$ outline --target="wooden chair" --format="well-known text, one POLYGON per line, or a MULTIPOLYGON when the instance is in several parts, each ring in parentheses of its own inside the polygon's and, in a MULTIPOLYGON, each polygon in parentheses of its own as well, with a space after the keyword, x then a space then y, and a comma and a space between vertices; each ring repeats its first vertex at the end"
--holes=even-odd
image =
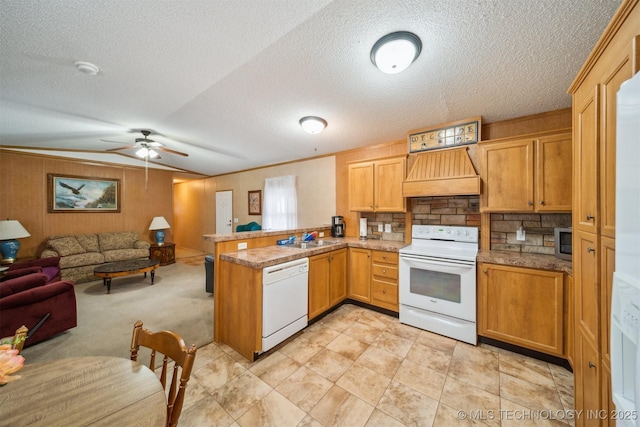
POLYGON ((170 361, 174 362, 169 391, 167 397, 167 419, 166 426, 177 426, 179 418, 183 405, 186 387, 191 375, 197 349, 195 345, 187 348, 182 338, 177 334, 171 331, 162 331, 154 333, 147 329, 143 329, 143 321, 137 321, 134 326, 131 347, 131 360, 137 361, 138 353, 140 346, 151 349, 149 368, 155 372, 156 360, 156 352, 163 354, 160 380, 163 387, 167 391, 167 373, 170 368, 170 361), (178 366, 181 370, 180 377, 178 382, 178 366))
POLYGON ((10 343, 12 349, 17 349, 19 354, 22 350, 27 337, 28 329, 25 325, 20 326, 15 332, 14 336, 7 337, 0 339, 0 343, 10 343))

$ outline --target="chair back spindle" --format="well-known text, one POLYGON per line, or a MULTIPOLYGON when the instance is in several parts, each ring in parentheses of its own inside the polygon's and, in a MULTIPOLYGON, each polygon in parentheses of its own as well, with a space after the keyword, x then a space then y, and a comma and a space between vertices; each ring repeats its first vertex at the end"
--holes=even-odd
POLYGON ((134 325, 131 348, 131 360, 137 361, 140 346, 151 349, 151 353, 149 367, 152 371, 156 372, 156 353, 160 353, 162 357, 161 371, 159 379, 166 392, 167 388, 167 375, 172 361, 173 367, 167 395, 167 426, 176 426, 183 406, 186 387, 190 377, 197 349, 194 344, 188 349, 180 336, 172 331, 162 331, 154 333, 143 327, 143 322, 139 321, 134 325))

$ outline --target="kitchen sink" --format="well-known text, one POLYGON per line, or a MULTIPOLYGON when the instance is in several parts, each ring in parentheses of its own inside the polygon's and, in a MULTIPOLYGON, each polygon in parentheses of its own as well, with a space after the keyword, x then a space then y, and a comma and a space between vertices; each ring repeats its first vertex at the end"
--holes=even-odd
POLYGON ((339 243, 341 242, 330 240, 316 240, 312 241, 300 241, 290 244, 282 245, 280 246, 302 249, 309 249, 319 247, 328 246, 339 243))

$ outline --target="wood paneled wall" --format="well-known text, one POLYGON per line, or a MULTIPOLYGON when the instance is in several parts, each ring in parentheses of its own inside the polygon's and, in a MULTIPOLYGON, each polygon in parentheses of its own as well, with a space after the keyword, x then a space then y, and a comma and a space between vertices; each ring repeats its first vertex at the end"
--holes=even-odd
MULTIPOLYGON (((88 164, 78 161, 36 155, 12 153, 0 151, 0 180, 3 184, 0 193, 0 219, 18 219, 32 236, 20 240, 19 257, 37 257, 43 251, 47 237, 54 235, 89 233, 130 230, 139 232, 142 238, 150 242, 154 242, 153 233, 148 230, 149 224, 154 216, 164 216, 173 228, 173 181, 172 172, 149 169, 147 188, 145 190, 145 170, 139 168, 92 164, 88 164), (47 173, 98 178, 112 178, 121 180, 121 213, 47 213, 47 173)), ((166 241, 173 241, 173 234, 171 228, 167 233, 166 241)))

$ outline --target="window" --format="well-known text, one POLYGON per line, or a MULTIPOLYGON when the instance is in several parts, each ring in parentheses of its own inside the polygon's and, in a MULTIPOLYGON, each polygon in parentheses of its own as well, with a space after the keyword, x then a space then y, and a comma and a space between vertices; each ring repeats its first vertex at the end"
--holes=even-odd
POLYGON ((263 221, 263 228, 266 230, 280 230, 293 229, 297 228, 297 206, 296 183, 295 176, 283 176, 279 177, 267 178, 265 181, 263 206, 264 204, 263 221))

